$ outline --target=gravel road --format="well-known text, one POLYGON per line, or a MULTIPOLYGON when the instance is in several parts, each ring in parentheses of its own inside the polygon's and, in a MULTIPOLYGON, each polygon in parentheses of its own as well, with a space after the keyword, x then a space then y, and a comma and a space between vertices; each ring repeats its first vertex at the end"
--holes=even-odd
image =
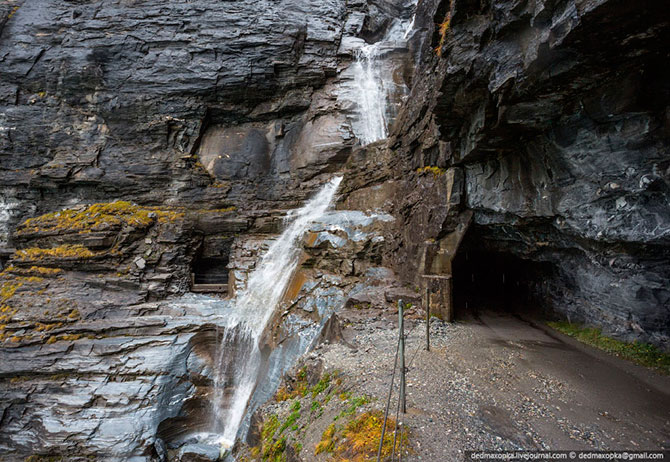
MULTIPOLYGON (((469 320, 448 324, 433 318, 431 325, 431 351, 425 351, 425 321, 416 318, 407 320, 407 413, 400 419, 411 428, 414 451, 409 460, 440 461, 462 460, 462 452, 469 449, 626 449, 633 450, 670 448, 670 378, 592 349, 541 325, 507 314, 485 312, 469 320)), ((339 369, 350 379, 356 393, 377 397, 381 408, 386 402, 398 334, 396 317, 391 313, 378 315, 372 318, 343 313, 347 327, 344 331, 346 343, 323 344, 313 354, 322 358, 327 369, 339 369)), ((395 410, 395 397, 390 409, 395 410)))

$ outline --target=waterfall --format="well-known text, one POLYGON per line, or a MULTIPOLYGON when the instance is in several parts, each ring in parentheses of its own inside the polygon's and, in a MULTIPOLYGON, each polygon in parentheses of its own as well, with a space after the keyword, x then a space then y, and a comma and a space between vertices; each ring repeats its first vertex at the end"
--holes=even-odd
MULTIPOLYGON (((357 135, 362 144, 366 145, 379 140, 384 139, 388 136, 389 111, 388 106, 391 91, 395 88, 392 72, 385 72, 383 58, 386 53, 407 41, 414 26, 414 17, 410 20, 396 19, 381 40, 372 44, 365 44, 356 50, 354 68, 355 93, 359 112, 359 121, 357 135)), ((412 9, 417 4, 413 2, 412 9)))
POLYGON ((229 448, 234 442, 250 397, 254 390, 261 365, 261 339, 268 324, 280 303, 299 261, 301 250, 301 239, 314 221, 322 217, 332 204, 342 177, 336 177, 323 186, 321 190, 301 208, 287 216, 288 225, 284 232, 272 243, 254 271, 249 276, 247 288, 240 293, 227 316, 222 340, 219 345, 215 367, 213 410, 215 420, 214 430, 220 437, 220 443, 229 448))

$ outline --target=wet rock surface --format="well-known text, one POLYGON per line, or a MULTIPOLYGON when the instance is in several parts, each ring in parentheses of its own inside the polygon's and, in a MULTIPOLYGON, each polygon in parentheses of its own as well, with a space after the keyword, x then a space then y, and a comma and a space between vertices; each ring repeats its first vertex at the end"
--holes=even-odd
MULTIPOLYGON (((65 457, 71 459, 106 456, 160 461, 164 453, 169 460, 215 460, 221 448, 200 442, 195 434, 211 431, 214 357, 226 322, 226 310, 233 301, 206 295, 180 295, 189 287, 189 263, 198 251, 216 253, 221 239, 200 240, 199 229, 216 229, 233 256, 236 290, 243 290, 248 275, 280 227, 266 225, 282 214, 195 211, 138 207, 123 201, 51 213, 26 222, 14 235, 19 248, 11 257, 7 268, 0 274, 1 302, 0 332, 2 420, 0 443, 8 461, 34 455, 65 457), (241 221, 251 234, 237 235, 241 221)), ((320 340, 340 338, 340 325, 332 315, 350 300, 350 294, 375 281, 394 281, 393 273, 373 269, 382 257, 379 243, 384 230, 393 220, 391 216, 336 210, 311 227, 303 242, 304 255, 266 338, 266 370, 250 402, 252 411, 275 392, 282 374, 292 366, 295 359, 320 340)))

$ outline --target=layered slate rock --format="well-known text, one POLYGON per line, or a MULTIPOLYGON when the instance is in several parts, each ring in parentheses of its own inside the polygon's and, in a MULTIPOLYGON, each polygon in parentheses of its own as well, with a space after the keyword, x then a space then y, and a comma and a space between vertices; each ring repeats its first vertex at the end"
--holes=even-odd
MULTIPOLYGON (((344 164, 356 142, 351 126, 357 109, 342 93, 353 51, 340 46, 360 35, 371 39, 383 33, 402 2, 319 1, 242 2, 195 1, 123 3, 41 2, 30 1, 7 2, 0 7, 0 267, 1 300, 0 445, 6 458, 47 457, 153 460, 213 458, 212 447, 199 447, 188 435, 210 429, 211 366, 226 302, 217 297, 191 296, 181 299, 200 263, 216 261, 218 272, 230 269, 229 292, 242 289, 267 241, 280 232, 286 211, 297 206, 344 164)), ((313 332, 333 310, 344 303, 354 281, 379 260, 371 235, 332 252, 324 241, 310 249, 309 267, 295 280, 285 302, 292 312, 276 319, 270 341, 276 365, 286 367, 311 341, 305 331, 313 332)), ((261 386, 257 401, 273 391, 270 383, 261 386)))
POLYGON ((380 9, 362 2, 339 0, 313 2, 300 0, 223 2, 186 0, 173 2, 147 1, 139 3, 8 1, 0 7, 0 225, 0 245, 7 245, 13 227, 25 218, 81 202, 127 199, 150 205, 196 203, 205 208, 226 207, 231 201, 246 204, 255 200, 255 208, 290 207, 304 199, 319 182, 308 181, 334 169, 326 165, 341 163, 354 143, 349 121, 335 114, 340 108, 333 85, 338 73, 349 65, 352 51, 340 51, 343 36, 378 34, 397 11, 396 2, 379 1, 380 9), (314 145, 331 143, 329 150, 312 150, 314 145), (373 21, 366 19, 371 8, 380 13, 373 21), (328 83, 331 90, 319 92, 328 83), (289 201, 287 191, 295 191, 289 201))
POLYGON ((421 265, 421 246, 448 233, 454 223, 446 223, 442 231, 430 229, 443 218, 431 216, 426 201, 437 211, 449 202, 438 178, 454 166, 463 172, 463 206, 475 212, 469 249, 508 256, 543 265, 548 271, 527 270, 526 283, 538 304, 574 320, 600 326, 626 339, 640 339, 666 346, 670 324, 668 279, 670 275, 670 158, 667 151, 669 132, 667 108, 670 91, 668 76, 670 20, 663 2, 573 1, 472 2, 467 0, 422 2, 416 22, 422 32, 414 39, 419 61, 410 98, 393 129, 392 150, 402 161, 390 177, 401 180, 397 211, 409 226, 426 223, 400 239, 396 261, 411 274, 421 265), (434 172, 437 181, 433 187, 428 171, 434 172))

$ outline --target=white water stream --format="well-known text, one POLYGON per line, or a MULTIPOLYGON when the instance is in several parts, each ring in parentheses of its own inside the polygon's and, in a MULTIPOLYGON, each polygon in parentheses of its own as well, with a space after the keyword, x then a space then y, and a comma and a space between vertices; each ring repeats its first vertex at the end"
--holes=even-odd
MULTIPOLYGON (((288 226, 278 239, 272 243, 256 268, 249 276, 247 288, 238 295, 226 317, 215 365, 213 408, 214 422, 213 432, 218 436, 218 442, 225 447, 231 447, 236 438, 263 366, 262 339, 270 321, 277 310, 299 262, 301 250, 301 239, 313 223, 323 218, 333 201, 342 177, 336 177, 329 182, 310 200, 301 208, 287 216, 288 226)), ((388 137, 389 100, 391 91, 395 88, 391 73, 384 66, 384 56, 388 51, 405 46, 415 20, 396 19, 380 42, 364 45, 357 50, 354 66, 354 90, 360 114, 359 127, 356 134, 364 145, 388 137)))
MULTIPOLYGON (((356 59, 354 66, 355 95, 359 111, 359 121, 357 135, 363 146, 388 137, 389 120, 389 101, 396 84, 393 80, 393 74, 385 69, 384 55, 394 49, 405 46, 414 25, 414 17, 410 20, 396 19, 381 40, 372 44, 365 44, 356 51, 356 59)), ((416 3, 412 3, 414 8, 416 3)))
POLYGON ((323 216, 334 201, 335 195, 342 178, 336 177, 328 182, 318 193, 301 208, 287 216, 288 225, 285 231, 272 243, 254 271, 249 276, 247 288, 239 294, 230 311, 226 313, 226 322, 215 365, 213 410, 215 418, 214 430, 220 437, 220 443, 229 448, 234 442, 250 398, 255 388, 262 361, 261 350, 261 340, 267 327, 282 299, 299 261, 301 250, 301 239, 312 224, 323 216))

